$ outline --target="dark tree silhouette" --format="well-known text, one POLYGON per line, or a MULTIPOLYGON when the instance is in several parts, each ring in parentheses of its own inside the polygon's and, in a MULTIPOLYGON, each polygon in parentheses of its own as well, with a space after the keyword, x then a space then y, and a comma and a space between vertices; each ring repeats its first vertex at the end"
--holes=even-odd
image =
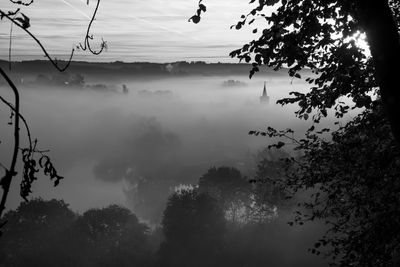
POLYGON ((241 220, 244 214, 246 209, 250 203, 250 185, 247 179, 241 175, 240 171, 234 168, 228 167, 219 167, 217 168, 213 167, 206 171, 208 172, 199 178, 199 192, 208 194, 212 197, 217 200, 224 212, 227 219, 233 222, 237 222, 241 220))
POLYGON ((147 241, 148 226, 139 222, 138 218, 126 208, 115 205, 110 206, 102 209, 91 209, 87 211, 78 219, 73 227, 74 237, 72 243, 81 250, 75 254, 82 266, 147 266, 151 259, 150 250, 147 241))
MULTIPOLYGON (((311 69, 314 74, 305 80, 312 86, 308 93, 291 92, 292 97, 279 100, 279 104, 297 103, 300 108, 295 115, 306 120, 312 115, 313 124, 302 139, 295 139, 291 129, 279 131, 269 127, 264 131, 250 131, 249 134, 281 138, 278 142, 270 147, 280 148, 285 145, 284 139, 292 143, 304 155, 297 158, 287 158, 287 179, 282 181, 282 185, 293 193, 309 190, 312 198, 298 205, 305 209, 297 211, 295 222, 300 224, 322 218, 328 224, 329 230, 310 251, 319 255, 326 248, 334 263, 343 266, 397 266, 399 262, 399 191, 399 157, 400 125, 399 112, 400 95, 396 79, 400 69, 400 2, 396 0, 381 1, 377 0, 332 1, 286 0, 259 1, 251 0, 255 7, 233 27, 239 30, 247 26, 252 27, 257 18, 267 23, 264 29, 254 28, 253 33, 260 36, 229 55, 253 64, 250 77, 264 64, 277 69, 288 66, 290 77, 301 78, 301 69, 311 69), (365 109, 345 126, 338 123, 339 129, 332 132, 331 139, 327 136, 331 129, 318 129, 318 122, 327 115, 330 108, 338 119, 355 107, 365 109), (371 57, 358 45, 356 40, 365 34, 371 57), (345 96, 351 98, 353 103, 349 105, 338 98, 345 96), (266 8, 272 8, 272 12, 267 12, 266 8)), ((204 11, 199 5, 198 16, 204 11)), ((201 19, 197 18, 192 21, 196 23, 201 19)))
POLYGON ((9 266, 135 266, 146 267, 151 263, 151 249, 148 243, 148 226, 139 222, 137 217, 127 209, 116 205, 112 205, 102 209, 90 209, 82 215, 76 214, 69 209, 67 204, 60 200, 53 200, 47 201, 40 199, 34 199, 28 202, 22 202, 16 210, 7 212, 4 217, 10 222, 4 226, 4 233, 0 241, 0 265, 9 266))
POLYGON ((28 202, 22 202, 18 208, 14 211, 9 211, 4 215, 4 219, 10 222, 3 228, 4 233, 0 241, 0 263, 5 266, 71 266, 75 264, 71 257, 68 244, 64 243, 64 237, 65 229, 73 223, 77 216, 69 209, 67 204, 60 200, 45 201, 41 199, 34 199, 28 202))
MULTIPOLYGON (((297 193, 303 193, 303 202, 297 205, 302 208, 296 211, 294 222, 289 222, 290 226, 296 223, 302 225, 306 222, 322 219, 329 228, 325 235, 318 240, 310 251, 318 255, 323 252, 331 257, 332 261, 341 266, 395 266, 399 265, 400 230, 397 226, 399 222, 400 210, 399 191, 400 193, 399 172, 400 153, 399 147, 391 134, 391 128, 379 99, 373 102, 373 106, 358 115, 347 124, 332 132, 331 138, 327 139, 326 134, 331 130, 327 128, 317 131, 313 125, 306 133, 305 137, 299 140, 292 137, 290 129, 279 131, 269 127, 266 132, 252 131, 251 134, 259 134, 288 140, 296 144, 295 149, 302 152, 302 156, 296 158, 290 157, 285 159, 286 167, 285 178, 277 182, 285 190, 289 197, 297 193)), ((275 146, 281 147, 286 143, 279 141, 275 146)))
POLYGON ((287 200, 287 194, 279 182, 285 177, 286 171, 285 172, 286 164, 282 161, 290 156, 288 153, 282 150, 265 148, 257 154, 256 161, 257 161, 256 172, 253 179, 248 180, 252 185, 253 199, 251 216, 252 214, 252 220, 260 222, 267 221, 274 217, 279 213, 278 209, 282 208, 283 209, 288 208, 292 203, 287 200))
MULTIPOLYGON (((39 150, 37 147, 37 140, 32 140, 28 125, 20 111, 20 100, 18 88, 7 73, 0 66, 0 74, 12 91, 14 96, 14 101, 11 102, 0 96, 0 100, 9 108, 11 113, 10 118, 13 120, 9 123, 14 127, 13 134, 14 140, 13 149, 10 155, 11 160, 8 167, 1 163, 0 165, 4 170, 5 175, 1 178, 0 183, 3 191, 0 203, 0 220, 6 207, 6 203, 12 180, 18 174, 16 168, 19 152, 21 152, 22 156, 23 168, 20 194, 23 199, 27 201, 27 198, 31 192, 31 185, 37 178, 37 173, 41 168, 44 174, 50 177, 54 182, 54 186, 57 186, 63 177, 58 174, 45 150, 39 150), (20 128, 22 123, 25 126, 28 139, 28 147, 20 147, 20 128)), ((70 65, 75 49, 72 50, 69 58, 62 67, 57 60, 53 59, 39 39, 35 35, 30 32, 30 18, 20 11, 20 7, 13 10, 0 10, 0 21, 6 20, 10 22, 12 26, 15 26, 23 30, 41 49, 45 56, 56 69, 61 72, 66 70, 70 65)), ((87 50, 91 53, 96 55, 101 53, 106 47, 106 41, 101 42, 99 50, 95 50, 91 47, 90 42, 94 37, 90 32, 91 27, 96 15, 101 0, 98 0, 92 17, 88 26, 86 35, 83 43, 76 47, 78 49, 87 50)), ((34 2, 10 1, 16 6, 30 6, 34 2)), ((11 60, 11 39, 12 30, 10 33, 10 46, 9 51, 11 60)), ((3 221, 0 225, 0 228, 7 222, 3 221)), ((11 70, 11 61, 9 62, 11 70)))
POLYGON ((215 200, 206 194, 199 194, 197 189, 189 189, 174 193, 169 199, 163 217, 162 224, 165 240, 161 245, 159 253, 159 266, 221 266, 217 259, 221 259, 223 238, 225 230, 225 221, 223 212, 215 200))
POLYGON ((319 135, 308 132, 305 139, 300 140, 297 149, 301 149, 304 154, 301 158, 287 160, 288 166, 290 166, 282 183, 283 187, 294 193, 312 188, 311 196, 300 205, 306 209, 296 211, 294 223, 302 224, 306 222, 323 219, 330 229, 315 245, 310 251, 315 254, 319 254, 328 248, 328 255, 341 266, 395 266, 399 265, 400 230, 398 226, 400 215, 400 201, 399 194, 400 190, 399 175, 400 150, 395 141, 390 134, 391 129, 380 104, 375 107, 359 115, 353 120, 332 133, 332 140, 328 141, 319 135))

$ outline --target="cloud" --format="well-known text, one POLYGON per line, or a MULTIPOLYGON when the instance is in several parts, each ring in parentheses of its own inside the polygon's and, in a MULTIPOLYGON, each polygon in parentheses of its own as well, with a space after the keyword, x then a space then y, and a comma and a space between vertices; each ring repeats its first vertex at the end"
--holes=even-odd
MULTIPOLYGON (((109 44, 109 52, 96 57, 89 57, 84 53, 77 53, 74 59, 79 60, 105 61, 113 60, 137 61, 137 55, 139 60, 163 62, 180 60, 191 57, 196 58, 203 57, 208 59, 215 57, 229 59, 228 55, 230 51, 241 46, 245 42, 251 40, 251 31, 238 32, 229 30, 229 26, 234 23, 248 8, 248 3, 239 0, 223 1, 216 3, 209 3, 208 11, 204 14, 201 24, 195 25, 186 21, 196 11, 196 3, 184 0, 177 0, 173 2, 156 0, 148 0, 146 1, 102 1, 95 21, 92 28, 95 38, 93 42, 103 37, 109 44), (227 48, 220 45, 221 43, 229 44, 227 48), (130 43, 130 49, 126 49, 126 43, 130 43), (210 46, 215 48, 210 52, 210 46)), ((86 1, 70 0, 43 0, 22 11, 31 18, 32 32, 38 36, 49 51, 53 54, 68 56, 71 47, 79 43, 85 35, 86 27, 93 12, 95 1, 90 1, 90 5, 86 5, 86 1)), ((20 40, 14 43, 13 48, 14 61, 29 58, 41 58, 42 53, 24 32, 15 30, 13 35, 20 40)), ((0 27, 0 35, 7 35, 9 27, 0 27)), ((8 55, 5 49, 0 55, 0 59, 6 59, 8 55)), ((8 8, 10 4, 2 2, 0 8, 8 8)), ((1 45, 6 46, 6 38, 1 45)))
POLYGON ((91 18, 91 16, 90 16, 80 9, 76 7, 69 2, 65 0, 59 0, 64 3, 68 6, 70 7, 77 12, 77 13, 82 15, 86 18, 90 20, 91 18))

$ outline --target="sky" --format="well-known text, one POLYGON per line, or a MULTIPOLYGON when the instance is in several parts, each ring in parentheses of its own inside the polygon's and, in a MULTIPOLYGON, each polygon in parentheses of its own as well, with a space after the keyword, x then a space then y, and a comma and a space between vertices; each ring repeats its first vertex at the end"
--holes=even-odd
MULTIPOLYGON (((229 58, 229 52, 240 47, 258 36, 252 34, 252 27, 239 31, 229 28, 239 19, 242 14, 246 14, 251 8, 247 1, 239 0, 221 0, 205 1, 207 11, 198 25, 187 21, 197 10, 197 0, 101 0, 97 18, 92 27, 94 38, 92 42, 93 47, 97 47, 102 38, 107 42, 108 50, 99 56, 94 56, 82 51, 76 53, 73 60, 98 61, 104 62, 119 60, 129 62, 145 61, 152 62, 191 61, 203 60, 207 62, 238 62, 229 58)), ((41 41, 51 55, 60 59, 67 59, 72 47, 82 42, 89 22, 96 4, 96 0, 89 0, 89 5, 83 0, 37 0, 31 5, 20 10, 31 19, 31 30, 41 41)), ((43 54, 34 41, 21 30, 14 26, 12 45, 12 60, 43 59, 43 54)), ((8 59, 10 23, 3 20, 0 24, 0 59, 8 59)), ((1 1, 0 8, 7 11, 13 5, 7 1, 1 1)))

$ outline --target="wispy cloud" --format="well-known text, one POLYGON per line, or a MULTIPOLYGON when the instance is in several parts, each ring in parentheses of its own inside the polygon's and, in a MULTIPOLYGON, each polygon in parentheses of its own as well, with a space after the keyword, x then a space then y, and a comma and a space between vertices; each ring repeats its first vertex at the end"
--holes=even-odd
POLYGON ((80 9, 69 3, 68 1, 64 0, 59 0, 64 3, 70 7, 78 13, 82 15, 90 20, 92 18, 80 9))
MULTIPOLYGON (((118 1, 101 1, 96 20, 91 30, 96 38, 104 38, 109 44, 108 52, 96 57, 88 57, 82 53, 77 53, 75 59, 80 60, 125 60, 136 61, 135 57, 140 56, 140 61, 147 57, 147 61, 164 61, 197 58, 212 58, 228 56, 229 52, 252 39, 251 29, 242 31, 229 30, 229 26, 234 23, 248 9, 247 2, 240 0, 222 0, 208 3, 208 9, 199 24, 189 23, 188 19, 196 9, 196 3, 188 0, 175 0, 171 1, 157 0, 120 0, 118 1)), ((79 42, 85 33, 87 24, 92 15, 95 1, 93 0, 87 5, 85 0, 41 0, 23 11, 32 19, 32 32, 39 36, 48 49, 54 54, 68 54, 71 46, 79 42)), ((25 37, 23 32, 14 31, 18 41, 14 43, 13 49, 14 59, 19 60, 18 55, 42 56, 40 50, 32 50, 32 44, 30 39, 25 37)), ((8 32, 7 27, 0 26, 0 35, 7 36, 8 32)), ((0 58, 7 58, 6 49, 0 49, 0 58)), ((0 39, 0 47, 6 47, 7 43, 0 39)), ((1 1, 0 8, 4 8, 7 1, 1 1)))

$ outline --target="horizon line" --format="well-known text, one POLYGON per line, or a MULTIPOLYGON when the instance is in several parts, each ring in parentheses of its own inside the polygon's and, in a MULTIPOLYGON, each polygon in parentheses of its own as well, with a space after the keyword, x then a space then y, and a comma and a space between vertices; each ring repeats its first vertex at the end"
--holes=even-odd
MULTIPOLYGON (((220 64, 241 65, 252 65, 251 63, 235 62, 208 62, 201 60, 193 60, 189 61, 183 60, 165 62, 147 61, 123 61, 119 60, 111 61, 95 61, 75 60, 71 60, 71 63, 79 63, 100 64, 110 64, 114 63, 131 64, 143 63, 156 64, 164 65, 168 64, 183 63, 189 63, 189 64, 193 62, 195 63, 216 64, 220 64)), ((49 60, 47 59, 29 59, 25 60, 12 60, 11 63, 15 63, 32 62, 36 61, 43 62, 49 62, 49 60)), ((3 62, 10 63, 10 61, 6 59, 0 59, 0 62, 3 62)), ((62 60, 58 59, 57 62, 68 62, 68 60, 62 60)), ((267 65, 263 65, 261 66, 265 66, 267 65)))

